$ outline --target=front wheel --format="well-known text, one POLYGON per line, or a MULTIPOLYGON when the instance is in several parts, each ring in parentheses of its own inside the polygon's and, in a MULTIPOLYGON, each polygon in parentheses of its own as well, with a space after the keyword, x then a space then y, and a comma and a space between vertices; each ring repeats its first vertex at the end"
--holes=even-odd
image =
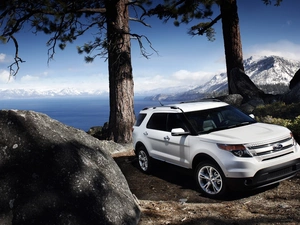
POLYGON ((215 163, 210 161, 202 161, 204 162, 200 162, 196 168, 195 175, 196 181, 198 186, 203 194, 209 197, 218 198, 216 197, 220 197, 225 194, 227 187, 226 189, 225 177, 222 171, 219 166, 215 163))
POLYGON ((152 165, 152 161, 145 147, 143 146, 139 148, 137 152, 137 156, 138 162, 139 167, 143 172, 148 173, 151 171, 152 165))

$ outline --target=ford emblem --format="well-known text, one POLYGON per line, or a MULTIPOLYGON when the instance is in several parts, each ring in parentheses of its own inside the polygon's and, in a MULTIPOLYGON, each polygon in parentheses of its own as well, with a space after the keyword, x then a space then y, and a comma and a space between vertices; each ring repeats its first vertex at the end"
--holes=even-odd
POLYGON ((272 146, 274 151, 278 151, 282 149, 283 147, 284 146, 280 143, 276 143, 276 144, 272 146))

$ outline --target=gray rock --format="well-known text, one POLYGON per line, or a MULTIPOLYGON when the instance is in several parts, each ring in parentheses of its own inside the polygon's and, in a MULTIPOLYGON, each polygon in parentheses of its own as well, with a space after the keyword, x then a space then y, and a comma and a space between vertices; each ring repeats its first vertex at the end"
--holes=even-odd
POLYGON ((300 83, 300 69, 297 71, 296 72, 291 80, 289 85, 289 89, 291 90, 300 83))
POLYGON ((229 85, 232 92, 232 93, 236 94, 240 94, 243 98, 244 102, 246 102, 253 98, 259 98, 263 97, 265 93, 257 87, 245 73, 245 72, 238 68, 235 68, 231 70, 230 75, 230 81, 229 85))
POLYGON ((240 109, 247 114, 252 114, 255 108, 259 106, 261 106, 265 104, 263 100, 259 98, 255 98, 253 99, 252 99, 245 103, 240 106, 240 109))
POLYGON ((299 103, 300 101, 300 83, 297 83, 291 90, 286 93, 282 95, 282 101, 288 104, 295 103, 299 103))
POLYGON ((75 225, 118 224, 137 224, 140 217, 140 210, 129 188, 124 176, 106 148, 107 142, 102 142, 80 130, 65 125, 43 114, 31 111, 11 110, 1 110, 0 116, 0 224, 26 225, 31 224, 55 225, 70 224, 75 225))
POLYGON ((234 106, 240 106, 243 100, 243 97, 239 94, 229 94, 231 95, 221 96, 216 98, 227 103, 234 106))

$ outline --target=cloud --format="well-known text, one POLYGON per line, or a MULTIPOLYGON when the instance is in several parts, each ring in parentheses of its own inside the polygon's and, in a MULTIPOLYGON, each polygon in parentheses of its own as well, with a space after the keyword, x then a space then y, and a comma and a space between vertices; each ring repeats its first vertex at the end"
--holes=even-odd
POLYGON ((176 72, 172 75, 172 79, 173 78, 179 82, 185 81, 189 83, 199 83, 204 82, 208 80, 217 73, 206 72, 204 71, 199 71, 193 72, 185 70, 181 70, 176 72))
POLYGON ((22 77, 21 76, 21 81, 24 82, 29 82, 38 81, 39 79, 40 78, 36 76, 26 75, 22 77))
POLYGON ((46 71, 42 73, 42 76, 48 76, 49 72, 47 71, 46 71))
POLYGON ((168 87, 178 87, 189 86, 202 85, 209 80, 215 75, 219 73, 217 71, 213 73, 211 72, 197 71, 179 70, 170 75, 166 75, 144 76, 142 77, 136 76, 134 80, 135 84, 135 91, 139 92, 140 91, 147 91, 155 89, 159 89, 168 87))
POLYGON ((262 44, 251 46, 248 50, 245 58, 247 58, 254 55, 263 56, 267 56, 274 55, 294 60, 300 60, 300 54, 299 56, 300 49, 300 45, 294 43, 290 41, 284 40, 279 40, 281 41, 266 44, 262 44))
POLYGON ((8 82, 13 82, 13 79, 10 79, 9 74, 10 73, 6 70, 0 70, 0 83, 5 84, 10 83, 8 82))
POLYGON ((7 64, 8 63, 12 63, 13 61, 13 57, 10 55, 8 55, 4 53, 0 53, 0 63, 7 64))
POLYGON ((5 62, 6 56, 6 54, 2 53, 0 53, 0 63, 5 62))

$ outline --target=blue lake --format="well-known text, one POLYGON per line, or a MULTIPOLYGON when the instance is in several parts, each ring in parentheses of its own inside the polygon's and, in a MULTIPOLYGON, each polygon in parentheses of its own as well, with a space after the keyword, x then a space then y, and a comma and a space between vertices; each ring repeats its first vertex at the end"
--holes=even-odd
MULTIPOLYGON (((84 130, 84 131, 88 131, 90 127, 97 126, 103 126, 103 124, 109 120, 109 101, 107 98, 95 97, 78 97, 74 98, 48 98, 34 99, 36 98, 28 99, 10 99, 0 100, 0 109, 8 109, 31 110, 42 113, 46 114, 52 118, 57 120, 67 125, 84 130)), ((159 105, 159 102, 145 100, 142 98, 136 98, 134 101, 134 107, 136 115, 142 109, 146 107, 159 105)))

